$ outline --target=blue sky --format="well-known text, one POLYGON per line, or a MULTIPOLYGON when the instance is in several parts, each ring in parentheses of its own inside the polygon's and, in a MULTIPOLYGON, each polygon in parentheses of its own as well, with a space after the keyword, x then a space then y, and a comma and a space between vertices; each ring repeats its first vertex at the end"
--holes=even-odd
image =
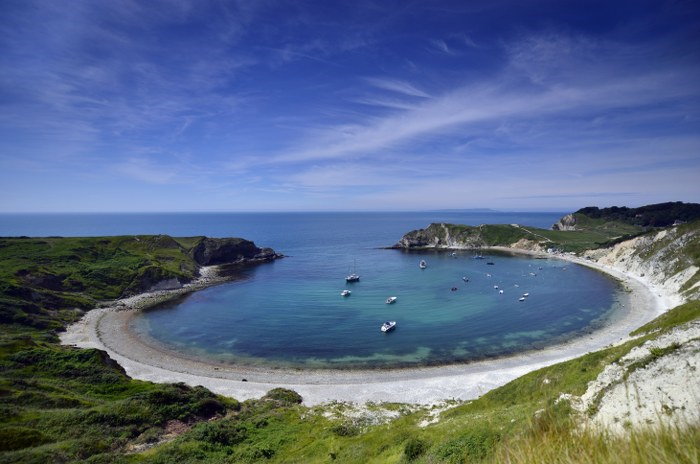
POLYGON ((406 210, 485 207, 506 210, 568 210, 590 205, 639 205, 663 201, 700 201, 700 14, 694 2, 456 1, 144 1, 59 1, 4 0, 0 5, 0 211, 187 211, 406 210))

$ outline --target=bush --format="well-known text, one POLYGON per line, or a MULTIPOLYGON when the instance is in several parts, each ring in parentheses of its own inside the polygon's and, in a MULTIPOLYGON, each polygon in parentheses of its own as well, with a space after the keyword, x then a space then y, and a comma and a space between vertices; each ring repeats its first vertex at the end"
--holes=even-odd
POLYGON ((246 439, 248 434, 246 429, 243 425, 235 423, 230 420, 218 420, 220 421, 208 422, 200 424, 194 428, 191 436, 194 440, 206 442, 210 444, 229 446, 237 444, 246 439))
POLYGON ((352 424, 344 423, 332 427, 331 430, 335 435, 345 437, 349 437, 358 435, 360 433, 360 429, 356 426, 352 424))
POLYGON ((269 391, 262 399, 272 400, 276 401, 284 405, 288 405, 301 404, 304 399, 295 391, 282 388, 276 388, 269 391))
POLYGON ((438 456, 450 462, 459 462, 484 459, 492 452, 495 446, 500 440, 500 434, 489 429, 471 431, 456 439, 450 441, 441 446, 438 452, 438 456))
POLYGON ((415 438, 410 438, 406 443, 404 447, 404 454, 406 458, 410 461, 414 460, 424 453, 427 448, 427 443, 421 439, 415 438))
POLYGON ((50 440, 38 430, 26 427, 12 426, 3 425, 0 429, 0 451, 10 451, 17 450, 33 446, 37 446, 50 440))

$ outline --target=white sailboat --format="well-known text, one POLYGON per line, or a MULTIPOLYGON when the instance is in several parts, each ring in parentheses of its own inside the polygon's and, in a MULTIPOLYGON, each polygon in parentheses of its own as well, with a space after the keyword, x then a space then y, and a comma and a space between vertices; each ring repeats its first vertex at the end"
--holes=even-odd
POLYGON ((346 282, 356 282, 360 280, 360 276, 356 273, 356 259, 354 262, 353 268, 353 272, 347 276, 345 277, 346 282))

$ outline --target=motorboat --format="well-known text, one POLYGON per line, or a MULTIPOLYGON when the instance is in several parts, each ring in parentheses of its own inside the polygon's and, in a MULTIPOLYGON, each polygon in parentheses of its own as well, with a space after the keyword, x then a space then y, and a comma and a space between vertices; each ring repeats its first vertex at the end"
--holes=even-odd
POLYGON ((341 296, 346 297, 351 295, 351 291, 346 289, 341 292, 341 296))
POLYGON ((504 294, 504 290, 499 290, 499 294, 504 294))
POLYGON ((385 303, 387 304, 391 304, 394 303, 397 299, 397 297, 393 296, 388 298, 387 299, 385 303))
POLYGON ((462 279, 465 283, 470 281, 469 280, 465 275, 463 278, 462 276, 462 279))
POLYGON ((385 333, 390 331, 394 329, 396 327, 397 323, 396 321, 387 321, 383 323, 381 327, 381 331, 385 333))
POLYGON ((520 303, 521 302, 525 301, 525 297, 520 297, 522 298, 519 298, 520 303))
POLYGON ((499 286, 498 285, 494 285, 494 289, 499 289, 499 286))
POLYGON ((419 268, 423 269, 427 268, 427 264, 425 260, 421 260, 419 263, 419 268))
POLYGON ((523 297, 528 297, 529 295, 529 293, 525 292, 527 293, 523 293, 523 297))
POLYGON ((457 253, 456 252, 452 252, 451 255, 454 259, 455 258, 457 257, 457 253))
POLYGON ((474 254, 473 259, 486 259, 481 255, 475 255, 474 254))

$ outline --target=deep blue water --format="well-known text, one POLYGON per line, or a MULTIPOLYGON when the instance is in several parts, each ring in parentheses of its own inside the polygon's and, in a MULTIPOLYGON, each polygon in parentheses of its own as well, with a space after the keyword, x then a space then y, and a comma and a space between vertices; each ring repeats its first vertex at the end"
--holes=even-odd
POLYGON ((616 282, 601 273, 557 260, 543 260, 499 254, 485 254, 486 260, 474 260, 470 252, 460 252, 455 258, 444 252, 414 253, 379 248, 395 243, 405 232, 437 221, 468 224, 509 223, 548 227, 564 213, 473 213, 419 212, 415 213, 263 213, 0 215, 0 235, 73 236, 165 233, 177 236, 207 235, 216 237, 240 236, 288 255, 285 259, 243 270, 243 280, 200 291, 174 304, 148 312, 136 320, 135 328, 171 348, 191 355, 249 364, 333 367, 433 364, 466 361, 540 347, 589 331, 608 317, 621 295, 616 282), (355 264, 362 281, 347 285, 343 278, 355 264), (397 330, 383 335, 378 329, 384 320, 397 320, 397 330), (429 267, 423 271, 418 268, 419 259, 427 259, 429 267), (383 303, 389 295, 399 297, 393 305, 383 303), (344 287, 353 291, 349 298, 339 296, 344 287), (517 301, 523 292, 531 293, 525 302, 517 301))

